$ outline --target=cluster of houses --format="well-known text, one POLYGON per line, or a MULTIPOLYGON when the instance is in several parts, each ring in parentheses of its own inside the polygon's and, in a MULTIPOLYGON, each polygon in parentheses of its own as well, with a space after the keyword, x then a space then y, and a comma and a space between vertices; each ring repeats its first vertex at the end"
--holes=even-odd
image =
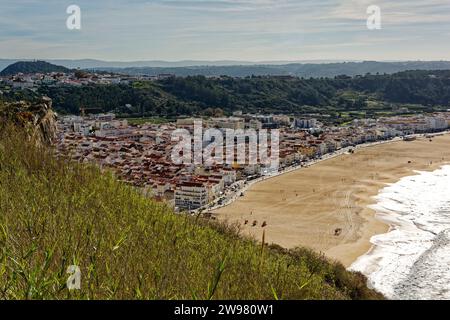
POLYGON ((36 89, 43 85, 48 86, 79 86, 95 84, 101 84, 105 85, 116 84, 129 84, 135 81, 140 81, 144 80, 149 81, 154 81, 172 77, 175 75, 169 74, 162 74, 155 76, 134 76, 114 74, 104 73, 90 73, 73 71, 69 73, 58 72, 46 73, 37 73, 27 74, 19 73, 15 75, 0 77, 0 81, 5 85, 9 86, 13 89, 36 89))
POLYGON ((144 125, 137 127, 129 127, 126 120, 116 119, 113 114, 104 114, 87 117, 71 116, 61 118, 58 124, 59 128, 58 152, 80 162, 91 162, 112 170, 120 180, 140 188, 147 195, 157 199, 163 200, 181 209, 196 209, 205 205, 220 195, 224 188, 235 182, 238 177, 238 173, 230 167, 223 165, 212 166, 207 168, 193 165, 174 164, 171 155, 174 144, 171 133, 177 128, 175 124, 155 125, 144 125))
MULTIPOLYGON (((58 122, 59 134, 57 149, 61 155, 69 156, 76 161, 97 163, 100 167, 111 169, 119 179, 141 189, 144 194, 168 203, 181 210, 192 210, 204 207, 222 195, 227 187, 238 181, 248 181, 262 175, 263 166, 258 164, 216 163, 207 165, 191 164, 175 164, 171 157, 173 148, 177 142, 172 140, 172 134, 175 129, 185 129, 192 133, 196 119, 180 119, 175 123, 157 124, 148 124, 131 127, 125 119, 116 119, 115 114, 98 114, 85 117, 77 116, 62 117, 58 122)), ((236 114, 231 117, 212 118, 202 121, 202 125, 206 128, 245 130, 251 129, 278 128, 280 133, 279 146, 279 169, 301 165, 306 162, 346 147, 418 133, 434 132, 446 130, 450 122, 450 113, 437 113, 432 115, 356 120, 350 125, 343 127, 328 127, 314 119, 293 118, 282 115, 248 115, 236 114)))

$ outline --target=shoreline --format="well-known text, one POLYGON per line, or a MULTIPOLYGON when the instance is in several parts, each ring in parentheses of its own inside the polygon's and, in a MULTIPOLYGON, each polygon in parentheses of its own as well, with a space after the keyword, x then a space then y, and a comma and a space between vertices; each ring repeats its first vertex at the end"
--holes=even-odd
POLYGON ((289 248, 304 246, 323 253, 328 257, 339 261, 348 267, 358 258, 372 249, 371 236, 389 232, 391 226, 377 219, 375 210, 369 207, 377 202, 374 198, 386 185, 396 182, 403 177, 414 174, 414 170, 431 171, 449 163, 450 155, 450 136, 449 132, 443 132, 430 139, 421 135, 414 141, 390 140, 356 146, 354 154, 347 154, 343 151, 302 167, 289 169, 276 175, 252 182, 244 188, 244 197, 238 197, 219 208, 215 208, 209 211, 218 219, 239 224, 244 234, 260 239, 264 228, 267 241, 289 248), (298 179, 311 187, 299 186, 298 179), (260 228, 261 221, 267 222, 267 227, 260 228), (330 175, 330 182, 326 181, 323 175, 330 175), (257 220, 257 227, 248 226, 257 220), (361 174, 355 176, 354 170, 361 174))
POLYGON ((350 266, 349 270, 358 271, 367 276, 369 285, 390 299, 443 299, 449 299, 448 282, 450 275, 447 268, 449 256, 450 231, 447 227, 450 216, 446 210, 449 204, 449 191, 450 165, 446 164, 433 171, 418 171, 416 175, 407 176, 381 190, 376 198, 377 202, 374 208, 377 212, 378 219, 391 226, 389 232, 377 235, 371 239, 372 247, 367 253, 361 256, 350 266))

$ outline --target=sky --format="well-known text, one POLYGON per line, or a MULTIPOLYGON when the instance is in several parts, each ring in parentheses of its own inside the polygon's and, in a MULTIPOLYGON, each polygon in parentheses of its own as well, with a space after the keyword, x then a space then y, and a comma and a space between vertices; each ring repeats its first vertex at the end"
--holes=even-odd
POLYGON ((450 0, 69 0, 0 0, 0 58, 27 59, 79 59, 88 58, 112 61, 161 60, 169 61, 190 60, 294 61, 309 60, 450 60, 450 0), (81 8, 81 30, 70 30, 66 27, 67 7, 74 4, 81 8), (370 5, 377 5, 381 10, 381 30, 368 30, 366 22, 369 15, 366 11, 370 5))

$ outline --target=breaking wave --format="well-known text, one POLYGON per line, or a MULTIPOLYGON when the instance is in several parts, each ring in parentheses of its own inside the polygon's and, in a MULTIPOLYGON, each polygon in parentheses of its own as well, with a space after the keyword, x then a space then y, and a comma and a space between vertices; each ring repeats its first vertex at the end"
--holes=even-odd
POLYGON ((349 269, 362 272, 368 277, 369 285, 391 299, 450 299, 450 166, 444 166, 433 172, 420 172, 416 175, 403 178, 398 182, 385 187, 376 198, 377 204, 371 207, 377 212, 377 217, 392 226, 388 233, 375 236, 371 238, 373 246, 368 253, 358 258, 349 269))

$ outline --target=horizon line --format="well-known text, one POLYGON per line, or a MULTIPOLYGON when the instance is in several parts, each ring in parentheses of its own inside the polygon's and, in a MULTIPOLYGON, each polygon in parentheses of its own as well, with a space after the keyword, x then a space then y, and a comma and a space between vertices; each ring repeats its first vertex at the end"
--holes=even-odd
POLYGON ((373 59, 315 59, 293 60, 259 60, 253 61, 249 60, 227 59, 212 60, 206 59, 188 59, 174 60, 152 59, 144 60, 146 59, 126 60, 112 60, 93 58, 41 58, 22 58, 0 57, 0 60, 34 61, 51 61, 49 60, 58 61, 96 61, 108 63, 132 63, 155 62, 172 63, 195 62, 222 63, 224 62, 239 63, 254 64, 287 63, 285 64, 294 63, 315 63, 319 64, 332 63, 339 63, 352 62, 356 63, 369 62, 450 62, 450 58, 448 59, 373 59))

